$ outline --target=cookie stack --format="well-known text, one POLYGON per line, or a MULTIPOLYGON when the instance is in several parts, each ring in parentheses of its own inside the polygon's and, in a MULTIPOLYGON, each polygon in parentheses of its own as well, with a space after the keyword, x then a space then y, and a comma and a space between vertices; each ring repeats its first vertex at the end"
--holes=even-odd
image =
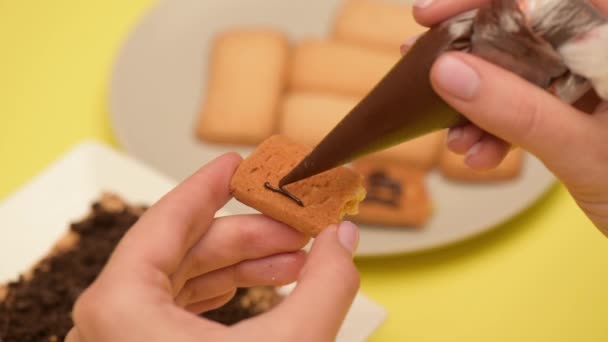
MULTIPOLYGON (((311 37, 293 43, 284 32, 267 28, 238 28, 220 33, 213 43, 206 97, 197 126, 197 136, 206 143, 258 145, 273 134, 281 134, 302 145, 314 147, 375 86, 400 58, 400 46, 407 38, 423 33, 426 29, 415 22, 411 6, 387 0, 345 0, 336 12, 328 37, 311 37)), ((462 157, 453 154, 444 147, 445 133, 440 131, 368 156, 352 166, 365 177, 368 197, 360 206, 360 213, 353 220, 367 223, 406 227, 423 227, 431 215, 431 201, 425 184, 427 174, 437 167, 449 180, 473 182, 492 182, 516 177, 521 169, 522 153, 515 150, 498 171, 484 173, 473 172, 465 165, 462 157)))

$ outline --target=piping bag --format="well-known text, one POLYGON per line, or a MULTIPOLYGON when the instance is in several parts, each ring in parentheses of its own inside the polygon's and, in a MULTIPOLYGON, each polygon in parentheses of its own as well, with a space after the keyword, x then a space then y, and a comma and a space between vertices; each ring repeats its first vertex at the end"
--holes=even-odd
POLYGON ((470 11, 450 19, 427 31, 364 99, 289 173, 279 183, 280 188, 350 162, 367 154, 384 149, 429 133, 451 127, 467 121, 437 95, 432 88, 429 75, 432 65, 441 54, 450 51, 461 51, 471 53, 508 70, 528 81, 552 93, 567 103, 573 103, 593 88, 603 99, 608 100, 608 20, 586 0, 493 0, 485 7, 470 11))

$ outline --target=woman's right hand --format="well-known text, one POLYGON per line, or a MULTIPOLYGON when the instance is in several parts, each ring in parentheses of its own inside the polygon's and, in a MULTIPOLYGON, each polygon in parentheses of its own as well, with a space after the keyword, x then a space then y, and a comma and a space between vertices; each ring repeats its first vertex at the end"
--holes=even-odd
MULTIPOLYGON (((451 129, 447 145, 455 152, 466 155, 466 164, 475 169, 488 169, 497 166, 507 154, 511 144, 520 146, 537 156, 566 186, 579 205, 600 230, 608 236, 608 103, 600 101, 594 93, 590 93, 574 107, 566 104, 547 92, 527 82, 514 74, 470 54, 454 52, 441 56, 432 69, 431 76, 433 87, 444 100, 468 118, 473 124, 451 129)), ((426 26, 431 26, 450 17, 481 5, 489 0, 451 0, 437 1, 421 0, 415 7, 414 13, 417 21, 426 26)), ((608 3, 598 3, 598 7, 608 14, 608 3)))

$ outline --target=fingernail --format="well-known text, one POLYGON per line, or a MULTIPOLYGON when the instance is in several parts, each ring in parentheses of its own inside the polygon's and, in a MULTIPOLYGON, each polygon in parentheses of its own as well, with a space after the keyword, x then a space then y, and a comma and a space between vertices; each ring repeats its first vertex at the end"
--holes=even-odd
POLYGON ((450 143, 459 139, 463 136, 464 132, 464 131, 463 127, 454 127, 449 130, 447 138, 447 144, 449 145, 450 143))
POLYGON ((359 233, 357 227, 353 223, 348 221, 344 221, 339 225, 338 230, 338 238, 341 244, 349 251, 353 254, 356 250, 358 245, 359 239, 359 233))
POLYGON ((608 110, 608 102, 602 102, 596 109, 595 113, 597 113, 604 112, 608 110))
POLYGON ((415 0, 414 2, 414 6, 420 8, 426 8, 430 6, 432 4, 433 0, 415 0))
POLYGON ((480 152, 481 149, 483 144, 482 142, 478 142, 474 145, 468 150, 465 156, 465 161, 468 165, 469 164, 469 160, 480 152))
POLYGON ((416 41, 420 38, 421 34, 417 34, 407 39, 400 47, 400 51, 402 55, 405 55, 410 48, 414 45, 416 41))
POLYGON ((480 78, 476 71, 467 64, 458 58, 451 56, 444 56, 439 59, 436 66, 436 82, 442 89, 454 96, 464 100, 472 100, 478 92, 480 85, 480 78))

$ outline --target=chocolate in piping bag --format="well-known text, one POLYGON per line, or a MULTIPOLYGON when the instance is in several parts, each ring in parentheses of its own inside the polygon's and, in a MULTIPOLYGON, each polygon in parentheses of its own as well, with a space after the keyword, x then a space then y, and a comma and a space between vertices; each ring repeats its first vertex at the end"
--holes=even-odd
POLYGON ((448 51, 464 51, 478 56, 510 71, 530 82, 553 93, 566 102, 573 103, 594 86, 597 91, 608 84, 608 73, 601 74, 608 64, 608 58, 602 59, 604 69, 593 68, 586 74, 572 72, 586 68, 584 64, 596 62, 598 57, 589 56, 590 51, 598 51, 605 56, 608 51, 608 31, 603 35, 608 26, 606 18, 584 0, 493 0, 488 6, 459 15, 427 31, 410 49, 379 83, 316 147, 312 152, 286 176, 278 183, 281 187, 315 175, 352 161, 360 157, 430 133, 466 122, 464 118, 437 95, 432 88, 429 76, 432 65, 440 55, 448 51), (591 36, 591 40, 587 39, 586 49, 577 52, 580 58, 565 56, 564 50, 572 51, 571 47, 591 36))

